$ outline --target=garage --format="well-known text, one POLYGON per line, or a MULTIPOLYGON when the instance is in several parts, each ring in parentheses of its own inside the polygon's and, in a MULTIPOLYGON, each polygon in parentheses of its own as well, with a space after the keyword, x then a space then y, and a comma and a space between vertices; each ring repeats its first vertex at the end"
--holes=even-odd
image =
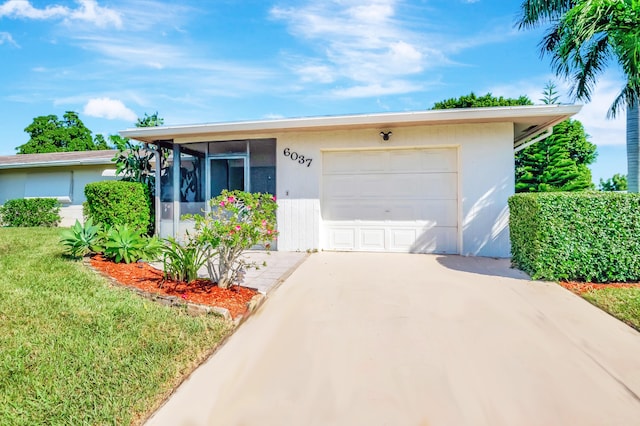
POLYGON ((425 148, 421 149, 393 149, 338 151, 323 151, 321 211, 324 231, 324 245, 327 250, 404 252, 425 253, 458 253, 458 197, 457 148, 425 148))

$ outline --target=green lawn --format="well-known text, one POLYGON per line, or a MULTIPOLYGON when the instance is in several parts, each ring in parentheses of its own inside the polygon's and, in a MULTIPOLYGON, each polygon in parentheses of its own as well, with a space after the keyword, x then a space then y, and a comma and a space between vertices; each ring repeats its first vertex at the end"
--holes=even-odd
POLYGON ((640 288, 613 288, 609 288, 589 291, 582 295, 588 301, 619 319, 634 328, 640 331, 640 288))
POLYGON ((0 228, 0 424, 5 425, 68 424, 127 424, 139 422, 154 409, 181 379, 204 359, 229 331, 228 325, 214 316, 192 317, 179 310, 157 305, 126 290, 110 286, 107 281, 91 272, 78 261, 65 259, 58 241, 59 229, 33 228, 0 228))

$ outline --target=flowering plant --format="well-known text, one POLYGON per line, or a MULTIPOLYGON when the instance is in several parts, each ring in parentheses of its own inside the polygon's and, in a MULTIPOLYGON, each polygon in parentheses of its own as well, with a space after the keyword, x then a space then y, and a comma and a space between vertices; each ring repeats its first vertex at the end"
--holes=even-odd
POLYGON ((255 246, 262 245, 268 250, 277 235, 276 226, 276 212, 277 206, 275 198, 269 194, 225 190, 217 197, 210 200, 210 211, 201 216, 193 216, 195 223, 195 239, 207 252, 207 260, 206 264, 211 282, 217 282, 219 287, 226 288, 237 280, 240 272, 248 267, 258 266, 247 263, 242 257, 243 252, 255 246))

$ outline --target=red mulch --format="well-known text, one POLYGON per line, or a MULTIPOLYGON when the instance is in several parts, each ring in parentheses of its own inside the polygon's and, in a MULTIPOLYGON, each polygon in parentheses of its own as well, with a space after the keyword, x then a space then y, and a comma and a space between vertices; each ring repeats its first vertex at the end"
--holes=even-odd
POLYGON ((93 267, 124 285, 138 288, 147 292, 179 297, 189 302, 205 305, 221 307, 228 309, 233 319, 247 312, 247 304, 257 292, 249 288, 238 286, 233 286, 227 289, 223 289, 211 284, 210 280, 199 279, 189 283, 167 280, 163 280, 163 272, 146 263, 115 263, 96 254, 90 261, 93 267))
POLYGON ((640 288, 640 283, 609 283, 605 284, 597 283, 573 282, 559 282, 560 285, 576 294, 581 295, 587 292, 594 290, 598 290, 608 288, 640 288))

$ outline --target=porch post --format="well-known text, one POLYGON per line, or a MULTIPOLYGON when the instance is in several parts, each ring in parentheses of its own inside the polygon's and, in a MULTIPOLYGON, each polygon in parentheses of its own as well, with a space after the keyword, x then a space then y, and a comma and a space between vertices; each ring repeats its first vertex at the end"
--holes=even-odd
POLYGON ((178 238, 179 225, 180 219, 180 158, 180 146, 176 144, 173 144, 173 214, 173 238, 178 238))
POLYGON ((162 173, 161 149, 160 145, 156 145, 156 149, 154 150, 155 164, 155 179, 154 198, 154 202, 155 210, 154 208, 155 234, 156 236, 160 236, 161 216, 161 171, 162 173))

